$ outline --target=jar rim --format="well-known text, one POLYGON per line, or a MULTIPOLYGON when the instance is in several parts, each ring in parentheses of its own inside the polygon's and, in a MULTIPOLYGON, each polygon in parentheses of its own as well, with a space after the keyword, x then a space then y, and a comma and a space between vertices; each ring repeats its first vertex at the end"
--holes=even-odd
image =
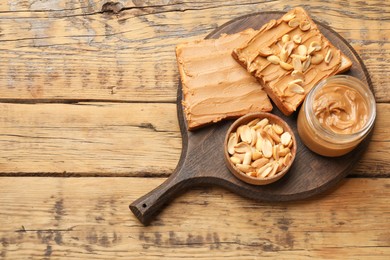
POLYGON ((322 80, 316 84, 308 94, 303 105, 308 123, 309 123, 311 128, 317 130, 320 135, 324 137, 324 139, 333 142, 336 138, 339 143, 346 143, 357 140, 366 136, 373 127, 376 116, 376 105, 375 98, 370 88, 364 83, 360 80, 355 77, 347 75, 336 75, 322 80), (369 112, 368 119, 364 126, 359 131, 349 134, 339 134, 332 131, 323 127, 320 123, 318 119, 314 114, 313 109, 313 101, 316 93, 328 84, 333 82, 344 83, 355 83, 353 84, 348 84, 348 86, 353 88, 361 94, 363 98, 367 101, 367 105, 369 112))

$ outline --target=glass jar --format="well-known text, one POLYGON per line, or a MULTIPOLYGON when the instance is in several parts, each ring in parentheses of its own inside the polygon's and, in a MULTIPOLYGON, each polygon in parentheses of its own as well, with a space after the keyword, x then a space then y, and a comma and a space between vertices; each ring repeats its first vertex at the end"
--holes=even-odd
MULTIPOLYGON (((303 104, 299 113, 297 126, 299 135, 302 141, 308 148, 314 152, 324 156, 334 157, 343 155, 351 151, 366 137, 373 127, 376 115, 376 108, 375 99, 372 93, 366 84, 354 77, 343 75, 339 75, 330 77, 318 83, 308 94, 303 104), (326 125, 327 121, 334 123, 334 118, 324 118, 319 115, 324 115, 316 111, 314 105, 319 103, 319 99, 323 96, 325 101, 327 97, 325 93, 335 86, 337 86, 346 90, 351 89, 361 95, 361 99, 348 98, 351 102, 359 100, 366 103, 361 105, 366 105, 365 116, 364 114, 365 121, 357 122, 361 124, 357 130, 350 133, 342 133, 334 130, 326 125)), ((335 100, 331 100, 330 107, 335 106, 335 100)), ((330 113, 329 109, 324 113, 331 117, 330 113)), ((335 111, 336 114, 343 110, 337 108, 335 111)), ((335 93, 329 93, 330 98, 335 93)), ((343 98, 347 95, 338 96, 343 98)), ((356 113, 352 115, 357 116, 356 113)))

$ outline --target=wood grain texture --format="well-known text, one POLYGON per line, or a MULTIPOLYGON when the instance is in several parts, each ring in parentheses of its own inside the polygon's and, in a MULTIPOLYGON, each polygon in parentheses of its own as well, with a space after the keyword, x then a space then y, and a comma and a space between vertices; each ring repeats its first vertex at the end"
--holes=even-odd
POLYGON ((125 259, 188 258, 211 259, 254 259, 264 257, 283 259, 386 259, 390 258, 389 210, 390 106, 389 74, 390 50, 390 2, 380 0, 359 1, 299 0, 293 2, 281 0, 240 1, 112 0, 53 0, 47 1, 9 0, 0 2, 0 175, 99 176, 134 176, 138 178, 93 178, 0 177, 0 259, 96 259, 119 258, 125 259), (287 10, 298 5, 304 6, 314 18, 328 25, 350 42, 362 58, 370 73, 378 102, 378 120, 367 152, 360 161, 352 175, 359 178, 348 178, 336 189, 316 198, 292 203, 261 203, 245 199, 219 188, 197 188, 174 200, 149 227, 144 228, 128 210, 128 203, 156 187, 174 170, 181 154, 181 139, 176 116, 176 99, 178 76, 174 54, 174 46, 182 41, 202 38, 219 26, 234 18, 254 12, 287 10))
MULTIPOLYGON (((182 148, 175 104, 136 103, 132 104, 114 103, 43 104, 14 104, 2 103, 0 107, 0 175, 41 175, 64 176, 167 176, 171 174, 178 163, 182 148)), ((390 162, 390 136, 389 132, 390 118, 390 104, 378 104, 378 115, 373 135, 367 151, 351 174, 357 176, 389 176, 390 162)))
POLYGON ((264 203, 247 200, 221 189, 215 188, 202 188, 191 191, 178 198, 166 208, 152 225, 145 228, 125 208, 127 201, 132 200, 161 183, 165 179, 147 178, 68 178, 4 177, 0 180, 0 216, 0 254, 2 259, 25 259, 30 257, 34 259, 84 259, 93 257, 95 259, 119 258, 130 259, 152 259, 164 257, 168 259, 194 258, 199 259, 254 259, 262 257, 276 257, 280 259, 309 259, 313 258, 352 259, 385 259, 390 257, 390 228, 389 223, 390 183, 389 179, 349 179, 341 184, 337 189, 310 200, 291 203, 264 203))
POLYGON ((97 175, 129 176, 164 175, 170 174, 178 161, 181 150, 181 138, 179 131, 176 114, 176 104, 137 104, 91 103, 71 104, 0 104, 0 174, 33 174, 74 176, 97 175))
POLYGON ((367 3, 360 1, 296 1, 292 5, 283 1, 195 1, 110 1, 80 1, 9 1, 0 3, 0 57, 0 81, 1 99, 79 99, 175 102, 178 79, 174 50, 175 45, 182 41, 202 38, 214 29, 233 18, 260 11, 276 11, 287 10, 299 5, 304 6, 314 18, 328 25, 341 34, 360 54, 371 75, 378 102, 389 102, 389 90, 390 78, 381 76, 387 74, 390 60, 389 21, 390 4, 385 1, 371 1, 367 3))

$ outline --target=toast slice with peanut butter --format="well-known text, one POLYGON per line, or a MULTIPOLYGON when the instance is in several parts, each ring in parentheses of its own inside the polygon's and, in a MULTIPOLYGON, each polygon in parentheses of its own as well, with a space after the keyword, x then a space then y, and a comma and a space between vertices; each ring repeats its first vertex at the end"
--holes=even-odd
POLYGON ((265 24, 247 44, 233 50, 232 55, 247 71, 254 75, 263 86, 269 96, 280 110, 286 115, 291 115, 299 106, 303 101, 307 93, 321 80, 333 75, 347 71, 352 66, 352 62, 321 33, 316 25, 303 8, 295 8, 290 11, 277 20, 272 20, 265 24))
POLYGON ((193 130, 209 124, 217 122, 224 119, 236 118, 251 112, 268 112, 272 110, 272 105, 261 84, 249 73, 237 63, 231 55, 233 49, 247 43, 257 32, 252 29, 248 29, 239 33, 228 35, 225 34, 217 39, 198 40, 184 43, 177 45, 176 52, 178 67, 181 78, 183 98, 182 103, 188 130, 193 130))

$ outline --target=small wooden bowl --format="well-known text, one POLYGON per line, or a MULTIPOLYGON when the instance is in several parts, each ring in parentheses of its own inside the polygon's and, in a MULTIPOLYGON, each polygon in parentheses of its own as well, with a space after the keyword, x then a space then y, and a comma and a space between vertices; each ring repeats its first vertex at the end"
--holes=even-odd
POLYGON ((296 140, 293 132, 289 126, 284 120, 277 116, 273 114, 263 112, 254 113, 248 114, 237 119, 229 128, 225 137, 224 144, 224 149, 225 161, 230 171, 239 179, 247 183, 255 185, 264 185, 272 183, 278 180, 286 174, 289 170, 295 158, 296 154, 296 140), (228 152, 228 145, 229 137, 230 133, 235 132, 239 126, 247 124, 257 118, 262 119, 266 118, 269 120, 269 124, 278 124, 283 128, 284 132, 288 132, 291 134, 292 142, 293 142, 290 150, 292 157, 289 164, 282 170, 271 177, 260 178, 247 175, 247 174, 241 171, 234 165, 230 159, 230 156, 228 152))

